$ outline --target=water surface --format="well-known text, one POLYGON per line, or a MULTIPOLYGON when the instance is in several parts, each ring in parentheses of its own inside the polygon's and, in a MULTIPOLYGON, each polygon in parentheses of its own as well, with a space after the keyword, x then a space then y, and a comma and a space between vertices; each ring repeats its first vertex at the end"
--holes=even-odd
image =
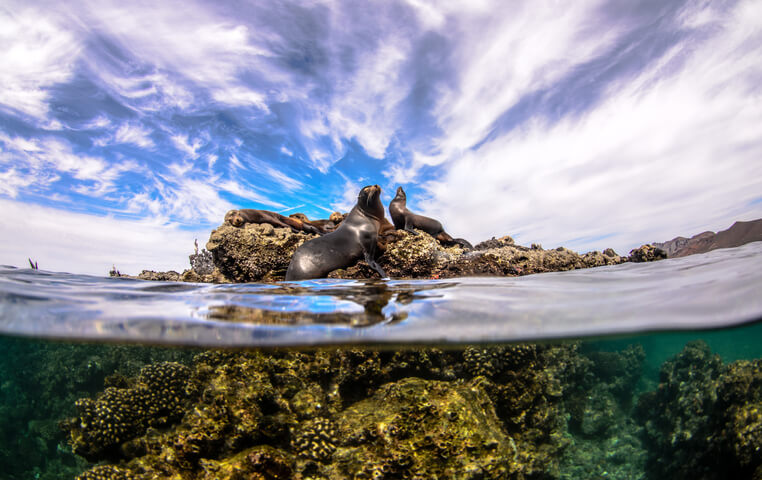
POLYGON ((211 346, 257 347, 337 344, 464 343, 532 341, 571 337, 575 338, 652 331, 724 328, 762 319, 762 241, 737 248, 717 250, 704 254, 650 263, 621 265, 520 277, 463 278, 444 280, 323 280, 269 284, 216 285, 142 281, 122 278, 107 278, 0 267, 0 333, 48 338, 211 346))

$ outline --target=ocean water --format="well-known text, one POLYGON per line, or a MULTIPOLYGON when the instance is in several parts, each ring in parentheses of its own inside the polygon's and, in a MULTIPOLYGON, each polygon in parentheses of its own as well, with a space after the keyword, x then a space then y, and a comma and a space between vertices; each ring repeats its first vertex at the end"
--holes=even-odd
POLYGON ((762 260, 762 242, 678 259, 510 278, 362 281, 325 280, 274 284, 211 285, 139 281, 0 267, 0 479, 191 478, 569 478, 762 478, 762 260))

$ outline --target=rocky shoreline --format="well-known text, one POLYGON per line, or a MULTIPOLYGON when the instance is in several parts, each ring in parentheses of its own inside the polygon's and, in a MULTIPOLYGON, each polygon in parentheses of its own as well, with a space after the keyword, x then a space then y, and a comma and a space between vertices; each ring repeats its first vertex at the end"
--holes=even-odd
MULTIPOLYGON (((517 245, 510 236, 495 238, 477 244, 472 251, 458 245, 445 247, 424 232, 417 231, 417 235, 403 230, 396 230, 385 237, 386 249, 377 261, 392 279, 410 279, 452 278, 470 276, 514 276, 588 268, 632 262, 643 262, 659 260, 668 257, 664 251, 652 245, 644 245, 631 251, 627 257, 619 255, 611 249, 580 254, 563 247, 547 250, 533 243, 530 247, 517 245)), ((283 281, 293 252, 301 245, 318 235, 262 224, 250 223, 239 227, 226 222, 212 231, 205 249, 190 256, 191 268, 181 272, 159 272, 145 270, 135 278, 146 280, 220 283, 269 282, 283 281)), ((329 278, 353 279, 378 278, 378 274, 363 261, 359 261, 355 266, 330 272, 329 278)))

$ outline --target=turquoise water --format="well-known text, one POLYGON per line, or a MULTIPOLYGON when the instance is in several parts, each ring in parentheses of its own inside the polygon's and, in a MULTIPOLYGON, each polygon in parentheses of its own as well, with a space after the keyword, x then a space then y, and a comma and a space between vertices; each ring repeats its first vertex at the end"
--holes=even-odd
POLYGON ((0 270, 0 440, 0 479, 106 478, 748 478, 762 473, 762 308, 762 243, 673 260, 523 277, 381 282, 322 281, 272 285, 198 285, 101 278, 9 268, 0 270), (113 421, 106 413, 88 414, 80 399, 91 399, 95 407, 122 397, 124 413, 170 390, 171 406, 131 420, 114 443, 98 433, 113 421), (392 403, 384 396, 397 389, 415 397, 420 388, 433 406, 416 418, 402 393, 392 403), (358 434, 356 416, 366 408, 362 423, 384 432, 393 423, 402 434, 358 434), (97 464, 114 466, 114 471, 92 470, 97 464), (327 450, 313 450, 318 441, 327 441, 327 450), (220 417, 206 413, 217 409, 228 412, 220 417), (482 418, 475 428, 464 419, 482 418), (219 354, 216 347, 238 347, 219 354), (474 438, 483 443, 463 449, 474 438))

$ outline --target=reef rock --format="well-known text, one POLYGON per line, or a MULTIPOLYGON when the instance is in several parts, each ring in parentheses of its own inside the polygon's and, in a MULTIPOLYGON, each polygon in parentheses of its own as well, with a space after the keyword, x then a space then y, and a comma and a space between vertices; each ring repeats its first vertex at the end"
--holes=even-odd
POLYGON ((487 394, 477 381, 461 384, 433 381, 413 377, 382 386, 372 398, 359 402, 342 412, 337 421, 338 434, 345 442, 333 455, 336 471, 330 478, 504 478, 517 467, 518 450, 515 441, 503 432, 498 418, 487 394))
POLYGON ((629 257, 629 261, 637 263, 643 262, 647 262, 666 259, 668 254, 663 250, 651 244, 646 244, 631 251, 629 257))
POLYGON ((215 265, 223 276, 237 282, 274 281, 283 280, 293 253, 304 242, 318 236, 301 232, 295 233, 285 228, 276 228, 268 224, 247 224, 241 229, 228 224, 224 224, 212 232, 206 247, 212 254, 215 265))
MULTIPOLYGON (((635 259, 639 261, 648 261, 661 258, 651 253, 646 252, 630 259, 617 255, 611 248, 602 253, 595 251, 582 255, 562 247, 547 251, 535 244, 531 248, 516 245, 511 237, 494 238, 478 244, 472 252, 458 246, 445 247, 429 235, 419 231, 415 234, 405 231, 397 231, 385 238, 385 250, 377 261, 391 278, 449 278, 463 276, 511 276, 618 264, 635 259)), ((292 255, 298 246, 315 236, 310 234, 298 233, 264 224, 249 224, 241 229, 225 224, 212 231, 207 247, 221 276, 234 282, 273 281, 283 280, 292 255)), ((377 273, 361 260, 357 265, 329 273, 329 278, 349 278, 354 279, 377 278, 377 273)))
POLYGON ((702 340, 687 345, 681 353, 663 365, 660 372, 660 383, 657 390, 641 395, 638 406, 640 420, 644 424, 649 446, 647 469, 650 476, 657 478, 717 480, 728 478, 758 478, 762 470, 762 377, 762 359, 751 361, 738 361, 724 366, 718 356, 713 354, 702 340))
POLYGON ((355 349, 307 352, 243 352, 207 351, 196 356, 192 365, 165 363, 144 367, 136 379, 124 378, 95 397, 78 400, 78 416, 61 423, 75 452, 94 462, 106 462, 82 474, 81 478, 173 479, 310 478, 328 479, 387 478, 524 479, 555 470, 565 442, 560 377, 576 353, 567 346, 518 345, 503 347, 471 348, 464 352, 429 349, 394 351, 355 349))

